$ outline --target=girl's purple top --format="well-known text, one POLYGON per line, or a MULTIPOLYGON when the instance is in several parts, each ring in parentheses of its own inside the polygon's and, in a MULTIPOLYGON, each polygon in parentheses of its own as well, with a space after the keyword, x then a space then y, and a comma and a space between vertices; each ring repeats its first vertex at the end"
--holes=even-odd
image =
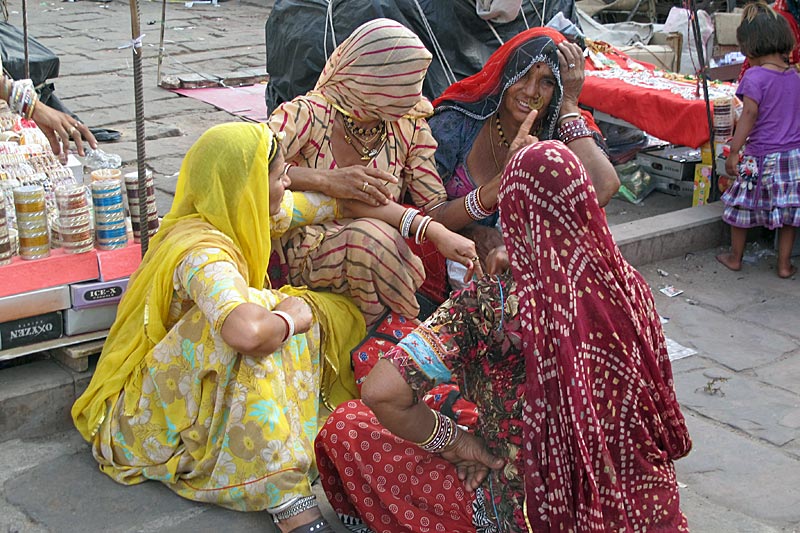
POLYGON ((745 73, 737 89, 737 96, 741 99, 746 96, 754 100, 758 105, 758 116, 746 144, 744 152, 748 155, 759 156, 800 148, 800 75, 794 68, 783 72, 778 72, 762 67, 751 67, 745 73))

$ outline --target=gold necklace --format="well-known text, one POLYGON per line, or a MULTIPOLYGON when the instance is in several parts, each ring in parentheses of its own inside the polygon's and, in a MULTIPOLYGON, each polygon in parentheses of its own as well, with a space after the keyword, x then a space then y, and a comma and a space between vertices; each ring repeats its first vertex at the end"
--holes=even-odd
POLYGON ((507 140, 503 130, 501 124, 499 117, 499 112, 495 116, 495 120, 500 140, 499 139, 498 145, 502 145, 507 148, 510 148, 510 145, 507 140))
POLYGON ((362 161, 369 161, 378 155, 385 144, 387 136, 385 130, 380 139, 380 143, 376 146, 370 148, 362 142, 356 136, 352 137, 346 133, 344 134, 344 138, 347 144, 349 145, 359 154, 362 161), (359 144, 360 148, 356 146, 353 141, 359 144))

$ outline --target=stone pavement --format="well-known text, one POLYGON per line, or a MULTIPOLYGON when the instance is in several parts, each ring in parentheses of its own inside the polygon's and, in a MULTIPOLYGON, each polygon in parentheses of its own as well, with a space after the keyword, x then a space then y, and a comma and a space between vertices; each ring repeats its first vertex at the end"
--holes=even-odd
MULTIPOLYGON (((677 463, 683 508, 695 533, 800 531, 800 284, 797 279, 781 280, 774 275, 774 257, 766 257, 736 274, 723 268, 712 258, 723 237, 718 205, 675 211, 687 201, 653 193, 638 207, 614 201, 608 210, 612 230, 625 255, 639 267, 654 290, 668 337, 698 353, 674 362, 676 386, 695 443, 691 454, 677 463), (685 291, 670 299, 657 290, 668 284, 685 291)), ((99 473, 85 444, 69 424, 68 409, 89 380, 89 373, 74 374, 43 356, 0 371, 0 532, 143 531, 173 532, 273 530, 263 513, 243 514, 188 502, 155 482, 124 488, 99 473)), ((61 74, 55 82, 57 95, 90 126, 121 130, 122 141, 100 146, 123 157, 124 167, 134 169, 136 156, 131 51, 116 48, 131 39, 128 3, 114 0, 106 4, 85 1, 28 3, 29 32, 61 57, 61 74)), ((219 73, 264 66, 264 24, 273 0, 229 1, 218 5, 172 3, 167 4, 164 74, 219 73)), ((161 2, 139 2, 144 40, 144 84, 148 166, 154 171, 160 214, 168 211, 182 156, 205 129, 217 123, 239 119, 200 102, 155 87, 161 2)), ((20 0, 9 1, 10 22, 21 26, 20 0)))

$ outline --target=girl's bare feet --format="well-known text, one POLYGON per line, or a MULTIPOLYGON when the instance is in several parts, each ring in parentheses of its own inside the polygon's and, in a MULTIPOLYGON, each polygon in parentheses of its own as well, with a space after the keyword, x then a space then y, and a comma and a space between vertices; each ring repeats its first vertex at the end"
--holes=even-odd
POLYGON ((795 275, 797 271, 796 267, 789 263, 788 266, 783 266, 779 264, 777 268, 777 275, 781 278, 785 279, 790 278, 795 275))
POLYGON ((737 271, 741 270, 742 262, 741 258, 735 257, 733 253, 727 252, 716 256, 717 260, 729 269, 733 271, 737 271))

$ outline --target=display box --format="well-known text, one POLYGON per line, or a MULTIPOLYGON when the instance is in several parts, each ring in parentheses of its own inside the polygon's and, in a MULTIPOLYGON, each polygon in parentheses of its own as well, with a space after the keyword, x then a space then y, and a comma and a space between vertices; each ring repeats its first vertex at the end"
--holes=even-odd
POLYGON ((59 338, 63 332, 63 322, 61 310, 51 313, 0 323, 0 350, 4 350, 59 338))
POLYGON ((680 146, 670 145, 666 147, 659 147, 646 149, 639 152, 636 156, 636 160, 649 174, 679 180, 693 182, 695 165, 701 162, 701 150, 680 146))
POLYGON ((97 281, 73 284, 69 286, 71 305, 72 308, 78 309, 115 304, 120 300, 127 287, 129 278, 124 278, 107 282, 97 281))
POLYGON ((80 254, 67 254, 61 248, 51 249, 49 257, 33 260, 25 260, 15 255, 10 264, 0 266, 0 297, 24 293, 50 287, 97 279, 99 275, 97 254, 94 250, 80 254))
POLYGON ((672 178, 652 174, 651 178, 656 190, 676 196, 692 197, 694 193, 694 181, 677 180, 672 178))
POLYGON ((110 250, 96 250, 99 269, 99 277, 100 281, 107 281, 116 280, 129 277, 138 267, 142 259, 141 246, 139 243, 130 242, 125 248, 110 250))
POLYGON ((44 314, 55 311, 67 309, 71 306, 70 288, 67 284, 62 286, 52 287, 4 297, 0 297, 0 323, 44 314))
POLYGON ((67 309, 64 313, 64 334, 69 336, 109 329, 115 320, 117 309, 117 304, 112 304, 81 309, 67 309))

